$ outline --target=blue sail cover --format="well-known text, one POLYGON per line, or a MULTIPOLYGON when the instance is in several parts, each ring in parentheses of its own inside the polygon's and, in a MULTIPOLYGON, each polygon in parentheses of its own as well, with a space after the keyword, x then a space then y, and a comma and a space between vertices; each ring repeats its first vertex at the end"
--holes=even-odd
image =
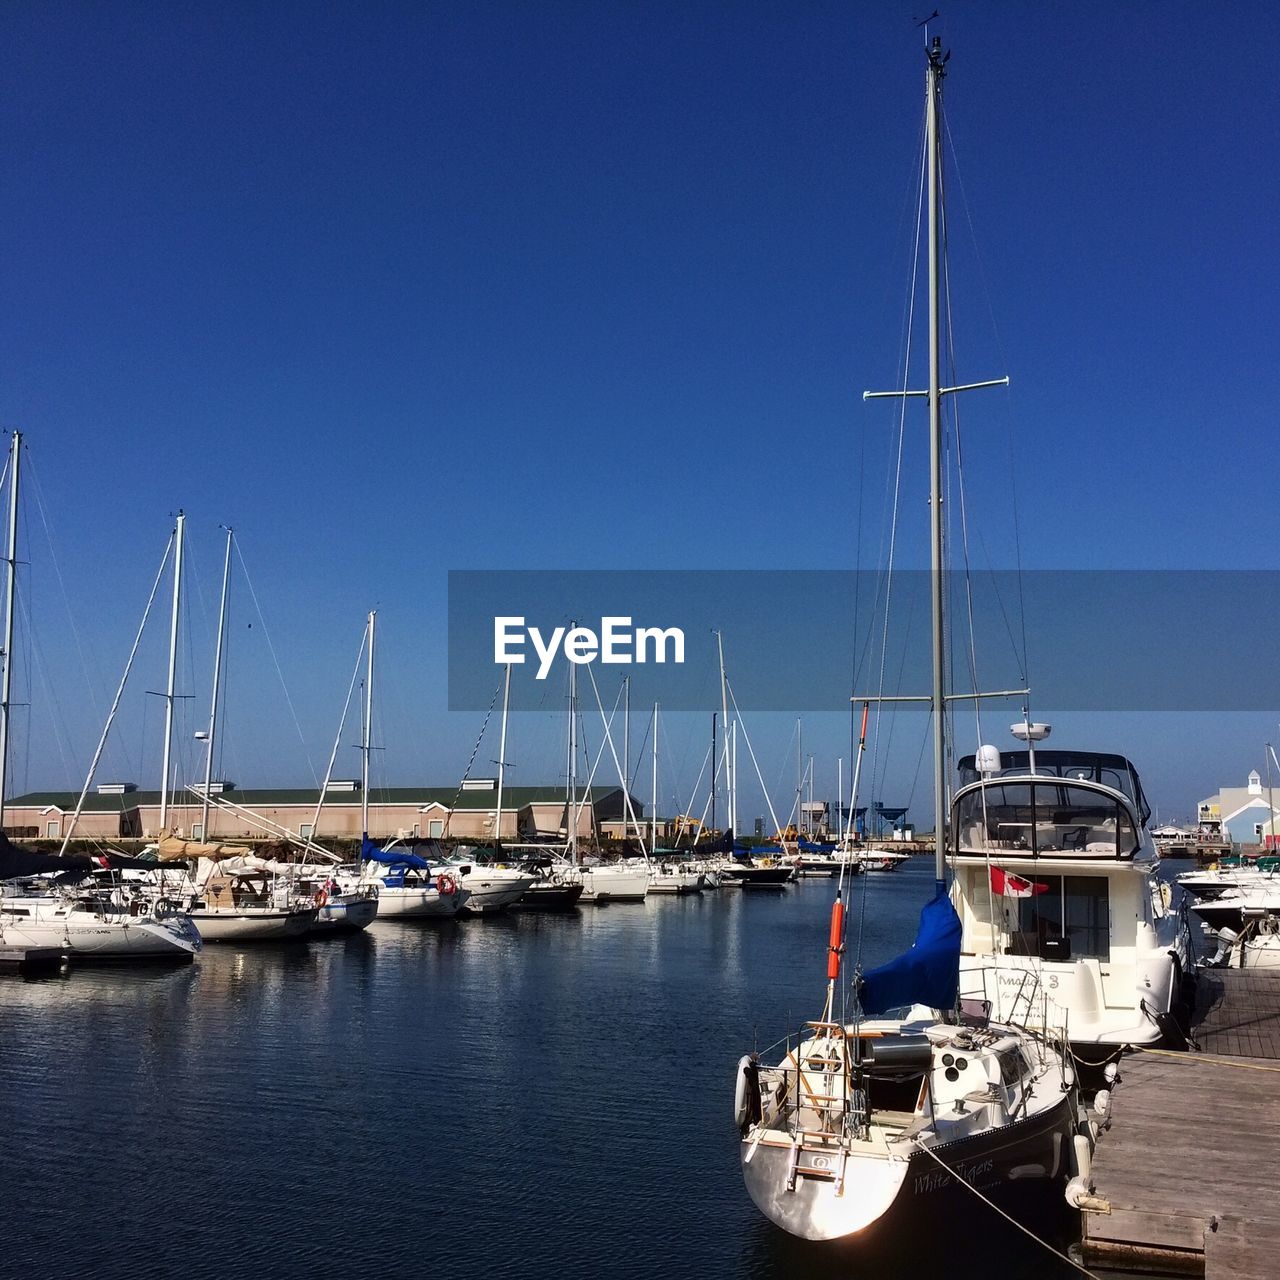
POLYGON ((879 1014, 891 1009, 920 1004, 944 1010, 954 1007, 958 994, 961 923, 948 897, 942 893, 922 909, 916 938, 910 950, 862 976, 859 995, 864 1014, 879 1014))
POLYGON ((385 850, 366 839, 362 842, 361 855, 362 860, 374 861, 391 866, 421 870, 428 870, 430 864, 424 859, 406 850, 385 850))

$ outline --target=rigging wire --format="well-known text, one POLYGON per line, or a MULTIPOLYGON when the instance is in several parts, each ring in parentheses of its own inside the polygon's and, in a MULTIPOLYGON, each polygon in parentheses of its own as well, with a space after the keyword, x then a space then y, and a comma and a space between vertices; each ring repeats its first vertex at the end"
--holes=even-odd
POLYGON ((317 789, 320 783, 299 719, 286 683, 270 632, 240 547, 240 542, 237 538, 234 543, 236 552, 257 616, 262 627, 268 648, 296 730, 310 772, 317 789))
POLYGON ((484 737, 495 706, 501 693, 504 681, 500 680, 496 685, 478 735, 446 816, 442 838, 448 838, 452 815, 468 779, 484 737))
POLYGON ((91 785, 134 661, 175 541, 176 534, 171 532, 160 566, 154 581, 148 601, 105 725, 70 822, 67 827, 59 853, 64 854, 82 810, 88 790, 91 785))

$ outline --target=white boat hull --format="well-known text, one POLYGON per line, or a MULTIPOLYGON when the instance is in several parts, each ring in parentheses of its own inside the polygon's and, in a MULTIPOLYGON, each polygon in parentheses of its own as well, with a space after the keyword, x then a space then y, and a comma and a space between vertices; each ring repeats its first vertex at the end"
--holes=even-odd
POLYGON ((434 918, 450 918, 456 916, 469 897, 466 891, 460 889, 452 894, 442 895, 434 885, 428 886, 381 886, 379 890, 377 915, 379 919, 434 918))
POLYGON ((461 876, 461 884, 469 895, 464 908, 471 913, 489 913, 503 910, 517 902, 532 887, 536 880, 535 876, 497 874, 487 869, 478 868, 461 876))
POLYGON ((379 914, 379 901, 377 897, 367 897, 330 899, 319 910, 311 932, 316 935, 338 932, 356 932, 367 928, 379 914))
POLYGON ((146 919, 104 919, 91 917, 45 920, 12 916, 0 911, 0 944, 19 947, 60 949, 75 957, 108 960, 191 960, 201 948, 201 936, 180 917, 162 921, 146 919))
POLYGON ((581 902, 643 901, 650 889, 648 867, 611 866, 580 867, 584 891, 581 902))
POLYGON ((191 918, 205 943, 236 943, 284 940, 304 936, 315 922, 319 912, 314 908, 300 910, 268 908, 263 909, 243 908, 230 908, 222 910, 213 909, 197 910, 191 913, 191 918))

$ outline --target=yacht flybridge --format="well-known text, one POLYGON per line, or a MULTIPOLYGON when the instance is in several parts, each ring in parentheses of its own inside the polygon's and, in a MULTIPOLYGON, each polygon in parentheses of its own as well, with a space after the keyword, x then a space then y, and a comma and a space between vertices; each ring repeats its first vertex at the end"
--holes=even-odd
POLYGON ((993 1018, 1039 1016, 1026 997, 1032 986, 1044 987, 1051 1023, 1065 1026, 1073 1046, 1111 1048, 1182 1040, 1176 1020, 1184 976, 1193 973, 1186 921, 1172 910, 1156 874, 1157 854, 1147 824, 1150 813, 1136 769, 1123 755, 1033 748, 1026 750, 1000 754, 991 746, 959 761, 960 783, 951 807, 952 898, 962 923, 961 996, 990 1002, 993 1018))

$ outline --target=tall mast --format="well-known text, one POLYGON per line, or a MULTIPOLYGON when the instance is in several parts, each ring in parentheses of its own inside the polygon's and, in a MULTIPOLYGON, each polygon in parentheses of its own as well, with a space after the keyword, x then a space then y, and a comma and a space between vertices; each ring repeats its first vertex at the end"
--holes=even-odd
POLYGON ((802 807, 803 791, 802 719, 797 716, 797 743, 795 821, 795 825, 798 842, 801 830, 803 811, 802 807))
POLYGON ((729 756, 730 788, 728 797, 730 824, 730 829, 736 840, 738 829, 736 776, 736 754, 737 732, 738 723, 735 718, 730 728, 729 737, 729 756))
MULTIPOLYGON (((808 785, 807 798, 808 796, 807 821, 812 824, 813 807, 814 767, 814 759, 812 753, 808 757, 807 765, 808 785)), ((813 833, 810 826, 807 830, 811 838, 813 833)))
POLYGON ((651 840, 650 847, 651 855, 656 854, 656 842, 658 799, 658 726, 659 704, 655 701, 653 716, 652 771, 652 801, 650 831, 651 840))
POLYGON ((0 830, 3 825, 4 804, 7 791, 7 768, 10 722, 12 665, 11 659, 14 633, 17 553, 19 482, 21 434, 15 430, 11 444, 10 467, 11 478, 10 491, 7 566, 3 651, 0 669, 0 830))
POLYGON ((623 755, 623 782, 624 792, 628 793, 631 781, 630 760, 630 681, 629 674, 623 680, 624 698, 623 755))
POLYGON ((567 832, 567 850, 571 862, 576 865, 578 859, 577 834, 576 759, 576 674, 577 664, 570 662, 569 667, 570 683, 566 812, 567 832))
POLYGON ((942 85, 945 74, 941 40, 935 36, 929 49, 927 75, 927 152, 929 280, 929 373, 928 396, 930 440, 930 493, 933 681, 931 699, 934 760, 935 856, 936 891, 940 895, 945 889, 946 774, 945 770, 944 607, 943 536, 941 373, 940 237, 941 233, 941 152, 939 143, 942 85))
POLYGON ((371 750, 375 635, 376 611, 371 611, 367 618, 368 638, 367 667, 362 742, 361 814, 362 824, 362 850, 368 839, 370 754, 371 750))
MULTIPOLYGON (((838 841, 842 843, 844 836, 843 791, 843 757, 838 757, 837 812, 837 833, 838 841)), ((828 830, 830 827, 830 823, 828 818, 828 830)))
POLYGON ((1271 744, 1266 743, 1267 751, 1264 755, 1267 771, 1267 783, 1269 816, 1263 843, 1263 850, 1265 854, 1275 843, 1276 828, 1275 821, 1275 812, 1272 785, 1271 760, 1270 755, 1274 750, 1271 744))
POLYGON ((206 762, 202 803, 201 840, 209 841, 210 788, 212 781, 213 760, 220 689, 220 681, 225 635, 225 625, 233 535, 233 530, 228 526, 221 591, 209 721, 206 743, 206 762))
POLYGON ((722 723, 724 727, 726 754, 726 788, 731 831, 736 835, 736 786, 727 699, 728 698, 723 649, 722 633, 716 630, 722 700, 722 723))
POLYGON ((159 824, 162 835, 167 829, 177 660, 178 631, 180 616, 182 568, 185 528, 185 515, 180 510, 176 517, 175 540, 175 552, 169 659, 165 698, 165 718, 161 789, 159 811, 159 824))
POLYGON ((712 712, 711 755, 712 771, 711 775, 710 820, 712 830, 717 830, 716 821, 717 779, 719 767, 719 761, 717 753, 717 712, 712 712))
POLYGON ((508 720, 511 677, 511 664, 507 663, 505 669, 504 688, 498 765, 496 807, 494 832, 495 850, 501 843, 501 822, 508 720))

